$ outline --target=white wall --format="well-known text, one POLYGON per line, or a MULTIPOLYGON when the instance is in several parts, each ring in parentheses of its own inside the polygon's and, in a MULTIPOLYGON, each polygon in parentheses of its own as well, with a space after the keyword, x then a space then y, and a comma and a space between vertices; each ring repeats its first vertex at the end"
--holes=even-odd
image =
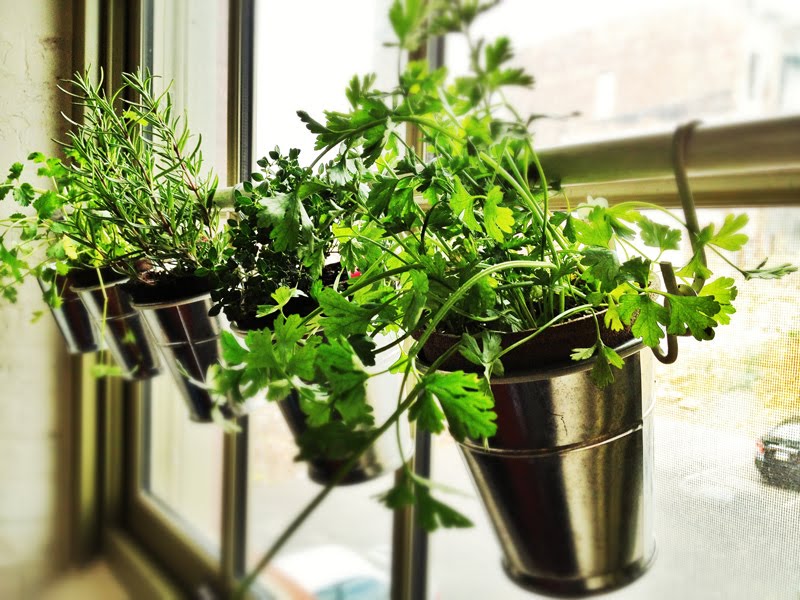
MULTIPOLYGON (((16 306, 0 300, 0 599, 37 598, 40 587, 65 566, 67 560, 68 518, 70 508, 67 396, 70 387, 66 372, 67 360, 60 337, 48 315, 34 325, 29 323, 32 311, 42 308, 37 285, 26 285, 16 306)), ((67 111, 69 106, 55 84, 71 75, 71 0, 26 0, 22 2, 3 0, 0 4, 0 177, 4 178, 9 166, 34 150, 54 154, 58 151, 51 138, 63 138, 62 110, 67 111)), ((0 202, 0 215, 10 214, 10 201, 0 202)))

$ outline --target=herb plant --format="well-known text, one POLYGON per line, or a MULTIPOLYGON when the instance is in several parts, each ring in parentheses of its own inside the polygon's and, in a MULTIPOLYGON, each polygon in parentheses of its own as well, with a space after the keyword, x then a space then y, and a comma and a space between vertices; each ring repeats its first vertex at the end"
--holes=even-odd
POLYGON ((0 187, 0 201, 10 196, 18 209, 0 223, 0 292, 7 300, 16 301, 18 286, 30 276, 44 280, 44 298, 51 307, 58 308, 63 290, 53 284, 57 275, 66 275, 75 269, 95 269, 116 264, 125 258, 129 251, 112 224, 98 220, 89 226, 83 218, 83 208, 93 202, 93 198, 77 181, 78 175, 63 164, 61 159, 34 152, 27 159, 36 169, 38 182, 48 182, 47 187, 37 187, 29 181, 23 181, 24 163, 18 162, 13 164, 4 183, 0 187), (84 232, 93 239, 92 247, 80 244, 75 238, 80 238, 84 232))
POLYGON ((184 116, 175 113, 169 89, 159 94, 153 91, 155 78, 148 72, 124 73, 122 85, 112 94, 106 96, 101 83, 94 84, 87 75, 76 75, 72 82, 74 90, 69 92, 84 112, 84 122, 75 124, 74 131, 69 134, 68 153, 73 160, 70 165, 79 185, 95 200, 82 208, 81 221, 70 235, 83 246, 95 249, 99 243, 92 233, 96 223, 111 223, 131 251, 118 266, 133 277, 145 282, 166 277, 175 278, 193 276, 202 261, 215 261, 225 241, 220 229, 220 209, 213 203, 218 178, 203 170, 200 137, 191 136, 184 116))
POLYGON ((293 149, 285 156, 277 148, 258 161, 259 168, 234 196, 234 216, 227 221, 228 247, 223 251, 218 265, 207 263, 199 271, 200 275, 211 275, 213 283, 212 298, 216 303, 212 313, 224 311, 229 320, 244 328, 253 328, 258 324, 264 325, 268 315, 259 310, 279 288, 292 288, 298 309, 310 312, 316 304, 309 298, 312 282, 322 279, 326 259, 332 254, 335 241, 333 226, 349 208, 351 192, 348 188, 331 182, 331 177, 337 170, 332 164, 320 175, 315 175, 311 167, 302 167, 299 162, 299 150, 293 149))
MULTIPOLYGON (((703 260, 706 251, 721 255, 744 246, 746 215, 728 216, 723 223, 692 232, 670 212, 671 226, 653 220, 641 211, 662 209, 639 201, 612 205, 599 199, 557 212, 549 204, 556 187, 548 183, 532 143, 529 118, 519 114, 505 97, 508 86, 531 86, 534 78, 509 63, 513 56, 508 38, 488 42, 473 37, 469 29, 476 17, 496 3, 462 0, 434 3, 395 0, 388 14, 401 51, 414 51, 433 34, 460 33, 467 40, 471 73, 449 82, 445 68, 431 69, 425 61, 409 61, 393 90, 373 90, 374 77, 353 78, 345 93, 351 105, 349 112, 326 112, 322 122, 301 111, 297 113, 315 138, 320 157, 337 152, 352 159, 345 179, 337 182, 350 190, 353 209, 334 229, 344 267, 361 275, 338 288, 310 287, 320 307, 306 317, 282 312, 293 290, 279 287, 272 295, 278 316, 271 328, 250 332, 243 345, 229 335, 217 382, 222 390, 247 397, 266 387, 272 400, 297 392, 312 429, 301 453, 328 452, 351 457, 344 470, 402 415, 434 435, 448 429, 457 440, 491 438, 496 429, 490 378, 504 373, 503 357, 549 328, 581 316, 593 320, 597 334, 593 345, 573 349, 572 360, 595 359, 591 375, 598 386, 608 385, 623 362, 613 347, 604 344, 603 332, 626 330, 653 348, 669 333, 709 340, 715 327, 729 321, 737 291, 732 277, 714 277, 703 260), (408 383, 392 418, 377 427, 365 401, 363 383, 371 376, 363 369, 380 349, 369 341, 379 331, 396 331, 404 356, 393 367, 408 383), (417 362, 430 338, 441 332, 454 334, 456 342, 419 371, 417 362), (677 249, 687 234, 694 250, 690 261, 675 268, 664 260, 665 253, 677 249), (446 372, 440 368, 457 352, 474 365, 472 369, 446 372), (675 274, 684 284, 663 289, 658 283, 658 271, 675 274), (423 143, 417 148, 406 142, 403 125, 417 129, 423 143), (503 341, 507 332, 526 332, 517 343, 503 341)), ((469 525, 468 520, 434 496, 432 484, 407 469, 381 500, 392 509, 413 504, 424 529, 469 525)), ((328 485, 276 541, 244 583, 245 588, 331 489, 328 485)), ((794 270, 789 264, 767 269, 738 269, 746 279, 779 277, 794 270)))

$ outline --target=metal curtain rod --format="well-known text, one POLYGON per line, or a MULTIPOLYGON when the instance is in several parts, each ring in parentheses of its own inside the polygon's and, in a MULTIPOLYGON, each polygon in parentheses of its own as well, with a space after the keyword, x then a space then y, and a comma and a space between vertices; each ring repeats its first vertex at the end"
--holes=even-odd
MULTIPOLYGON (((701 205, 749 202, 768 204, 800 204, 800 115, 720 125, 698 125, 694 131, 685 156, 686 170, 701 205)), ((581 193, 610 196, 619 200, 632 195, 657 202, 676 198, 672 153, 674 131, 657 134, 556 147, 540 150, 539 157, 549 181, 556 181, 579 197, 581 193)), ((234 186, 217 189, 215 200, 220 207, 232 208, 234 186)))
MULTIPOLYGON (((687 173, 691 176, 743 172, 759 172, 773 170, 800 171, 800 116, 793 116, 721 125, 701 125, 696 128, 686 154, 687 173)), ((560 180, 564 186, 618 181, 669 178, 673 178, 672 150, 673 130, 659 134, 542 149, 539 154, 545 172, 550 180, 560 180)))

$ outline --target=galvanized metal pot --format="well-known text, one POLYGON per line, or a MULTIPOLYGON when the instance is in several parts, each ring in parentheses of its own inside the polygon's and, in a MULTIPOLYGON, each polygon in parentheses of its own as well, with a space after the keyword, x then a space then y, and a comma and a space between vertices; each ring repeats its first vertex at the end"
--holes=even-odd
POLYGON ((102 274, 102 281, 90 271, 73 280, 72 288, 80 299, 98 330, 103 332, 106 344, 118 366, 123 370, 125 379, 132 380, 148 379, 160 373, 160 365, 157 355, 151 345, 140 317, 132 306, 130 296, 122 289, 121 284, 128 280, 126 276, 104 270, 102 274))
MULTIPOLYGON (((209 368, 218 362, 220 355, 220 332, 228 326, 223 316, 208 316, 213 303, 208 293, 194 294, 188 297, 166 301, 150 302, 134 300, 134 306, 146 323, 155 344, 158 348, 186 403, 192 420, 198 422, 211 422, 216 400, 205 387, 206 376, 209 368)), ((218 407, 226 418, 239 416, 243 409, 224 404, 218 407)))
POLYGON ((104 347, 98 330, 84 305, 78 296, 71 288, 71 279, 67 276, 55 274, 53 282, 38 280, 39 285, 43 292, 55 287, 62 301, 61 306, 57 308, 48 307, 65 342, 69 353, 74 354, 92 353, 100 350, 104 347))
MULTIPOLYGON (((408 422, 401 419, 397 426, 399 431, 392 427, 383 435, 361 456, 356 464, 338 485, 349 485, 368 481, 396 470, 413 455, 413 447, 408 422)), ((369 379, 366 384, 367 401, 373 409, 373 414, 377 425, 383 424, 394 412, 403 382, 402 374, 383 373, 369 379)), ((297 441, 308 429, 305 413, 301 409, 297 394, 293 391, 289 396, 278 402, 278 406, 293 436, 297 441)), ((346 461, 321 458, 307 460, 309 479, 324 486, 331 481, 346 461)), ((377 354, 375 366, 366 369, 375 373, 383 372, 400 357, 400 351, 396 347, 377 354)), ((233 331, 242 339, 248 333, 240 328, 232 327, 233 331)), ((378 336, 377 345, 385 345, 389 340, 389 336, 378 336)))
POLYGON ((601 391, 590 380, 591 361, 547 367, 492 381, 498 429, 486 448, 470 441, 459 445, 501 544, 504 569, 512 580, 528 590, 549 595, 576 596, 605 591, 625 585, 643 573, 654 559, 655 547, 652 529, 653 408, 651 358, 634 339, 617 349, 625 358, 624 368, 615 372, 615 382, 601 391))
MULTIPOLYGON (((400 419, 397 425, 399 431, 393 427, 383 434, 359 459, 357 463, 338 485, 346 485, 364 482, 399 469, 413 454, 413 446, 407 419, 400 419)), ((369 379, 366 384, 367 403, 372 407, 376 425, 382 425, 394 412, 403 384, 403 374, 383 373, 369 379)), ((300 408, 297 397, 293 394, 279 403, 281 411, 295 437, 299 437, 307 430, 306 416, 300 408)), ((311 480, 322 485, 328 484, 346 461, 327 459, 314 459, 308 461, 308 473, 311 480)), ((399 358, 399 349, 392 348, 376 356, 376 363, 374 367, 367 367, 368 371, 378 373, 385 370, 399 358)), ((378 345, 383 345, 384 341, 378 341, 378 345)))

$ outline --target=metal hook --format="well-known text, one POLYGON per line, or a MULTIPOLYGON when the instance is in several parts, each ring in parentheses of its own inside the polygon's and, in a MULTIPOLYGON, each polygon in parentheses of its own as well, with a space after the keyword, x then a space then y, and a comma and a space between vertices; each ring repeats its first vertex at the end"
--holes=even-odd
MULTIPOLYGON (((690 240, 693 252, 698 255, 699 259, 703 266, 707 265, 705 252, 702 246, 698 246, 698 238, 700 231, 693 195, 689 183, 685 162, 688 145, 694 130, 700 122, 696 120, 680 126, 675 130, 672 141, 672 161, 674 174, 690 240)), ((695 292, 700 292, 706 280, 700 275, 696 274, 691 286, 695 292)))
MULTIPOLYGON (((697 255, 702 265, 706 266, 706 257, 704 249, 697 242, 700 229, 696 213, 696 209, 687 174, 685 160, 689 141, 694 130, 700 122, 693 121, 676 128, 672 140, 672 164, 677 187, 693 252, 697 255)), ((696 295, 703 287, 705 280, 700 274, 696 274, 691 286, 678 285, 672 265, 668 262, 661 262, 660 266, 665 287, 669 293, 676 295, 696 295)), ((671 364, 677 360, 678 352, 677 335, 667 333, 667 352, 665 353, 658 347, 651 348, 655 356, 663 364, 671 364)), ((669 299, 665 299, 664 306, 669 307, 669 299)))

